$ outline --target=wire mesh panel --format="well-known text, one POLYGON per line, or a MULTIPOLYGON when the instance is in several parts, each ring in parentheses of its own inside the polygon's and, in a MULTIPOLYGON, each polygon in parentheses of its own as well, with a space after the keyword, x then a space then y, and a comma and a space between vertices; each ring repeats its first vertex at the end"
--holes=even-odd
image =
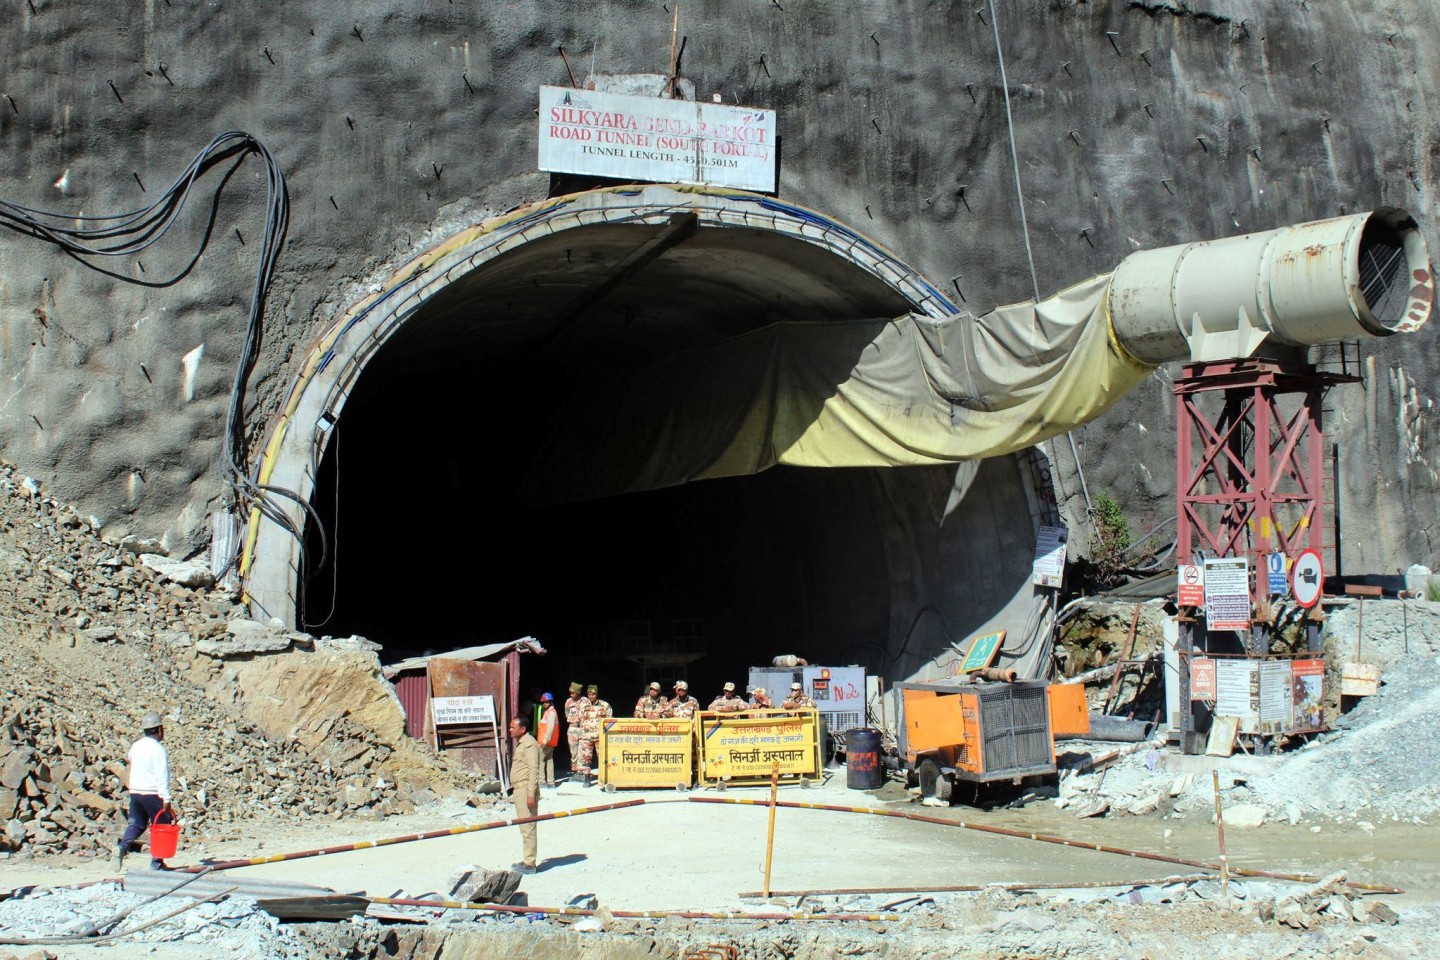
POLYGON ((1015 684, 984 684, 979 689, 984 770, 987 776, 1007 774, 1021 776, 1054 770, 1045 683, 1015 684))

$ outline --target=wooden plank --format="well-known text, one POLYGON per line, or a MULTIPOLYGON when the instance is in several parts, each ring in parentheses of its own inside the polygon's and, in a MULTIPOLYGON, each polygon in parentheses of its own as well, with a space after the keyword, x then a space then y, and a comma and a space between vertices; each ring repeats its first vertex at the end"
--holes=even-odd
POLYGON ((1239 717, 1222 717, 1218 716, 1214 718, 1206 748, 1206 755, 1213 756, 1227 757, 1233 755, 1235 739, 1238 731, 1239 717))

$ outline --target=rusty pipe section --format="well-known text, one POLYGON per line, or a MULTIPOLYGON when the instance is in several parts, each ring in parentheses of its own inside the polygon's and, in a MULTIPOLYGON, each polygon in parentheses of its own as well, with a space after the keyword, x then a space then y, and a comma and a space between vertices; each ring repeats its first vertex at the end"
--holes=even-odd
POLYGON ((1338 340, 1377 338, 1420 329, 1429 318, 1434 298, 1434 280, 1426 243, 1411 215, 1395 207, 1285 227, 1271 231, 1138 252, 1127 257, 1112 274, 1108 298, 1115 338, 1136 358, 1152 364, 1174 361, 1201 362, 1275 354, 1338 340))

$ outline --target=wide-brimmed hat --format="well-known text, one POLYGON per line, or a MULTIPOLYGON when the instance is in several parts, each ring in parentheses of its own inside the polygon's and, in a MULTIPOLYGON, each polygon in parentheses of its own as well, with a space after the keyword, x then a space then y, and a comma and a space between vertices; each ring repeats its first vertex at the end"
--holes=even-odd
POLYGON ((163 719, 157 712, 151 711, 144 714, 141 721, 141 728, 142 732, 160 728, 163 724, 163 719))

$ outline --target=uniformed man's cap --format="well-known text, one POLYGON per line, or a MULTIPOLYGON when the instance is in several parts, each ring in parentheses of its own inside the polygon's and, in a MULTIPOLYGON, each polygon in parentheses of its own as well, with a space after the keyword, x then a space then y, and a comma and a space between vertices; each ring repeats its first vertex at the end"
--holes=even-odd
POLYGON ((688 681, 680 680, 675 683, 675 688, 688 690, 688 681))
POLYGON ((593 684, 586 687, 586 693, 594 693, 598 694, 598 686, 593 684))
POLYGON ((761 696, 766 694, 765 688, 761 687, 756 687, 753 691, 753 695, 761 696))
POLYGON ((577 682, 572 682, 569 686, 569 691, 572 693, 578 693, 582 692, 582 685, 577 682))
POLYGON ((790 689, 794 691, 798 691, 803 690, 803 686, 800 682, 795 682, 791 684, 790 689))
POLYGON ((648 689, 657 690, 657 691, 661 689, 661 685, 657 682, 652 681, 648 686, 648 689))
POLYGON ((733 692, 736 688, 734 682, 726 682, 723 687, 724 691, 729 692, 733 692))

